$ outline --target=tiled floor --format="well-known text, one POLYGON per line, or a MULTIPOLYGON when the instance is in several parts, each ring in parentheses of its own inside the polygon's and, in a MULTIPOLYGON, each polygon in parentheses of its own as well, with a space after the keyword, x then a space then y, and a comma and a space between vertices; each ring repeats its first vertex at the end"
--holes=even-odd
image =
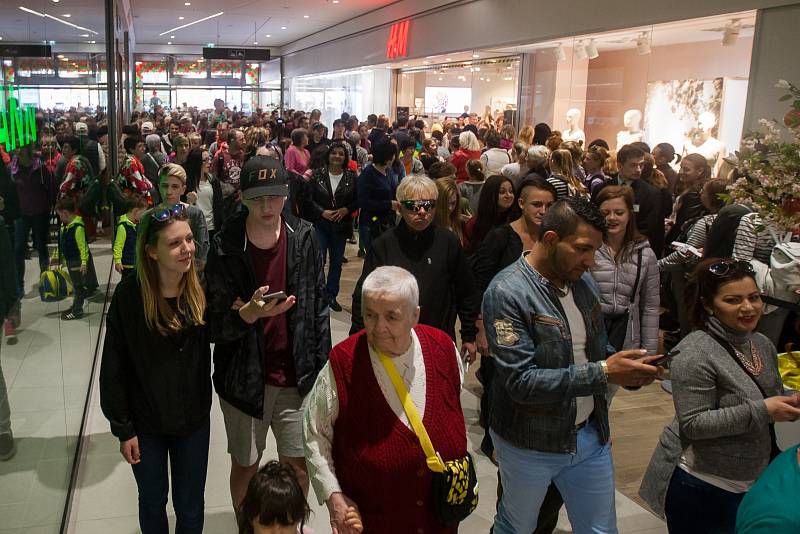
MULTIPOLYGON (((81 463, 69 531, 78 534, 97 534, 104 533, 133 534, 138 532, 136 486, 130 469, 123 461, 118 451, 118 442, 110 433, 108 425, 99 408, 96 386, 92 396, 86 440, 85 457, 81 463)), ((206 490, 206 532, 213 534, 232 533, 236 531, 228 488, 229 462, 222 416, 215 398, 212 414, 212 427, 209 466, 206 490)), ((468 385, 462 394, 462 402, 468 426, 469 445, 475 459, 482 496, 478 510, 461 525, 460 532, 468 534, 487 533, 493 519, 496 488, 496 468, 478 450, 483 431, 478 424, 478 398, 475 393, 477 382, 471 369, 468 385)), ((617 510, 620 532, 627 533, 653 534, 666 532, 665 524, 621 493, 617 492, 617 510)), ((350 323, 348 296, 359 273, 361 264, 349 246, 348 255, 352 260, 345 266, 341 302, 346 311, 331 314, 331 324, 334 344, 346 338, 350 323)), ((327 510, 311 496, 312 516, 309 526, 318 534, 330 533, 327 510)), ((563 511, 557 532, 571 532, 566 515, 563 511)), ((270 435, 265 458, 276 458, 275 444, 270 435)))
POLYGON ((98 335, 107 278, 111 262, 109 242, 101 240, 91 246, 101 286, 100 294, 86 303, 84 319, 68 322, 60 321, 60 313, 71 305, 71 298, 57 303, 41 303, 37 291, 39 268, 36 258, 26 261, 26 296, 22 302, 22 324, 18 330, 17 343, 11 346, 4 337, 0 351, 0 359, 9 394, 12 427, 17 443, 18 453, 10 461, 0 463, 0 533, 15 532, 46 534, 58 532, 66 499, 66 492, 88 389, 93 354, 98 335))

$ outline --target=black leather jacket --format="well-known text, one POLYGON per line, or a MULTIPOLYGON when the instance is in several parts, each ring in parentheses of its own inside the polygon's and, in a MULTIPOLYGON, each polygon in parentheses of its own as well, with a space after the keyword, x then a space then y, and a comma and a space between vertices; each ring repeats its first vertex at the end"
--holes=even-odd
POLYGON ((352 225, 352 213, 358 209, 356 184, 357 176, 353 171, 345 169, 341 180, 335 192, 331 192, 331 184, 327 167, 322 167, 314 171, 308 186, 308 191, 304 213, 316 225, 330 225, 332 229, 336 230, 342 233, 349 234, 349 229, 352 225), (348 209, 348 215, 336 223, 327 220, 322 217, 322 212, 326 210, 335 210, 344 207, 348 209))
MULTIPOLYGON (((244 205, 241 211, 227 219, 216 237, 216 245, 209 257, 205 272, 207 284, 208 320, 212 340, 215 344, 213 382, 218 395, 227 402, 252 417, 263 418, 265 366, 262 344, 263 325, 261 319, 252 325, 247 324, 232 307, 237 298, 246 303, 258 287, 251 258, 246 248, 245 223, 248 213, 244 205)), ((327 361, 331 346, 328 302, 325 295, 323 267, 319 245, 310 223, 283 213, 287 232, 287 294, 296 296, 296 303, 287 313, 299 393, 303 397, 310 391, 319 372, 327 361)))

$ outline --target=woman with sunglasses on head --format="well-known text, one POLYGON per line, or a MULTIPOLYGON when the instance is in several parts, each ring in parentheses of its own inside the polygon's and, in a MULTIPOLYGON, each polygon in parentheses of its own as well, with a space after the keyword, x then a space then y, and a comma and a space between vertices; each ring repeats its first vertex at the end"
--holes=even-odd
POLYGON ((120 441, 120 453, 132 467, 139 491, 139 521, 142 534, 165 534, 169 531, 166 508, 169 484, 168 469, 172 476, 173 500, 176 516, 176 533, 202 533, 204 516, 204 498, 209 438, 209 416, 211 404, 210 349, 204 318, 206 301, 194 264, 195 244, 184 205, 178 204, 169 208, 160 207, 149 210, 142 216, 137 243, 137 274, 123 279, 116 288, 108 313, 100 377, 101 407, 111 426, 111 431, 120 441))
POLYGON ((747 491, 778 452, 773 427, 774 422, 793 421, 800 417, 800 398, 797 394, 785 396, 776 364, 776 349, 766 337, 754 331, 764 309, 751 263, 727 259, 707 259, 696 267, 686 295, 694 330, 675 347, 682 353, 671 361, 671 376, 676 417, 663 431, 640 488, 640 494, 656 513, 666 518, 670 533, 734 533, 738 505, 747 491))

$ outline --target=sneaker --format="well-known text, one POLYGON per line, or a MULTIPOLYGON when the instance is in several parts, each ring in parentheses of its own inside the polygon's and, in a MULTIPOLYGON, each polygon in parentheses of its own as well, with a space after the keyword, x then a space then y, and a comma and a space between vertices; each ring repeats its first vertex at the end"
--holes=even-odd
POLYGON ((10 345, 15 345, 18 341, 15 328, 13 322, 9 319, 4 320, 4 334, 7 339, 7 343, 10 345))
POLYGON ((336 312, 341 312, 342 308, 340 304, 335 300, 331 301, 329 304, 330 309, 336 312))
POLYGON ((15 455, 17 451, 15 442, 11 433, 0 434, 0 461, 6 461, 10 459, 15 455))
POLYGON ((82 318, 84 314, 82 310, 78 311, 69 310, 64 312, 61 316, 61 320, 67 321, 74 320, 82 318))

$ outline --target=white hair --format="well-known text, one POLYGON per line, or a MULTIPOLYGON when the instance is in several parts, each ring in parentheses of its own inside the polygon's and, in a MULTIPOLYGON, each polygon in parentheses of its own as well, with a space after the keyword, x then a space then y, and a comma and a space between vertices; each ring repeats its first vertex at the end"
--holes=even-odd
POLYGON ((546 146, 542 145, 535 145, 528 148, 527 153, 527 158, 529 163, 533 163, 534 165, 546 163, 549 157, 550 150, 546 146))
POLYGON ((422 175, 411 175, 403 178, 396 190, 396 197, 397 201, 410 200, 417 192, 426 195, 426 199, 433 200, 437 199, 439 192, 435 182, 426 176, 422 175))
POLYGON ((391 295, 402 297, 405 302, 410 313, 414 313, 419 304, 419 288, 416 279, 409 271, 397 266, 380 266, 367 276, 362 284, 361 297, 362 314, 366 313, 366 301, 368 296, 391 295))
POLYGON ((461 132, 458 137, 459 141, 459 148, 464 149, 462 150, 476 151, 480 150, 481 146, 477 138, 473 132, 467 130, 461 132))

